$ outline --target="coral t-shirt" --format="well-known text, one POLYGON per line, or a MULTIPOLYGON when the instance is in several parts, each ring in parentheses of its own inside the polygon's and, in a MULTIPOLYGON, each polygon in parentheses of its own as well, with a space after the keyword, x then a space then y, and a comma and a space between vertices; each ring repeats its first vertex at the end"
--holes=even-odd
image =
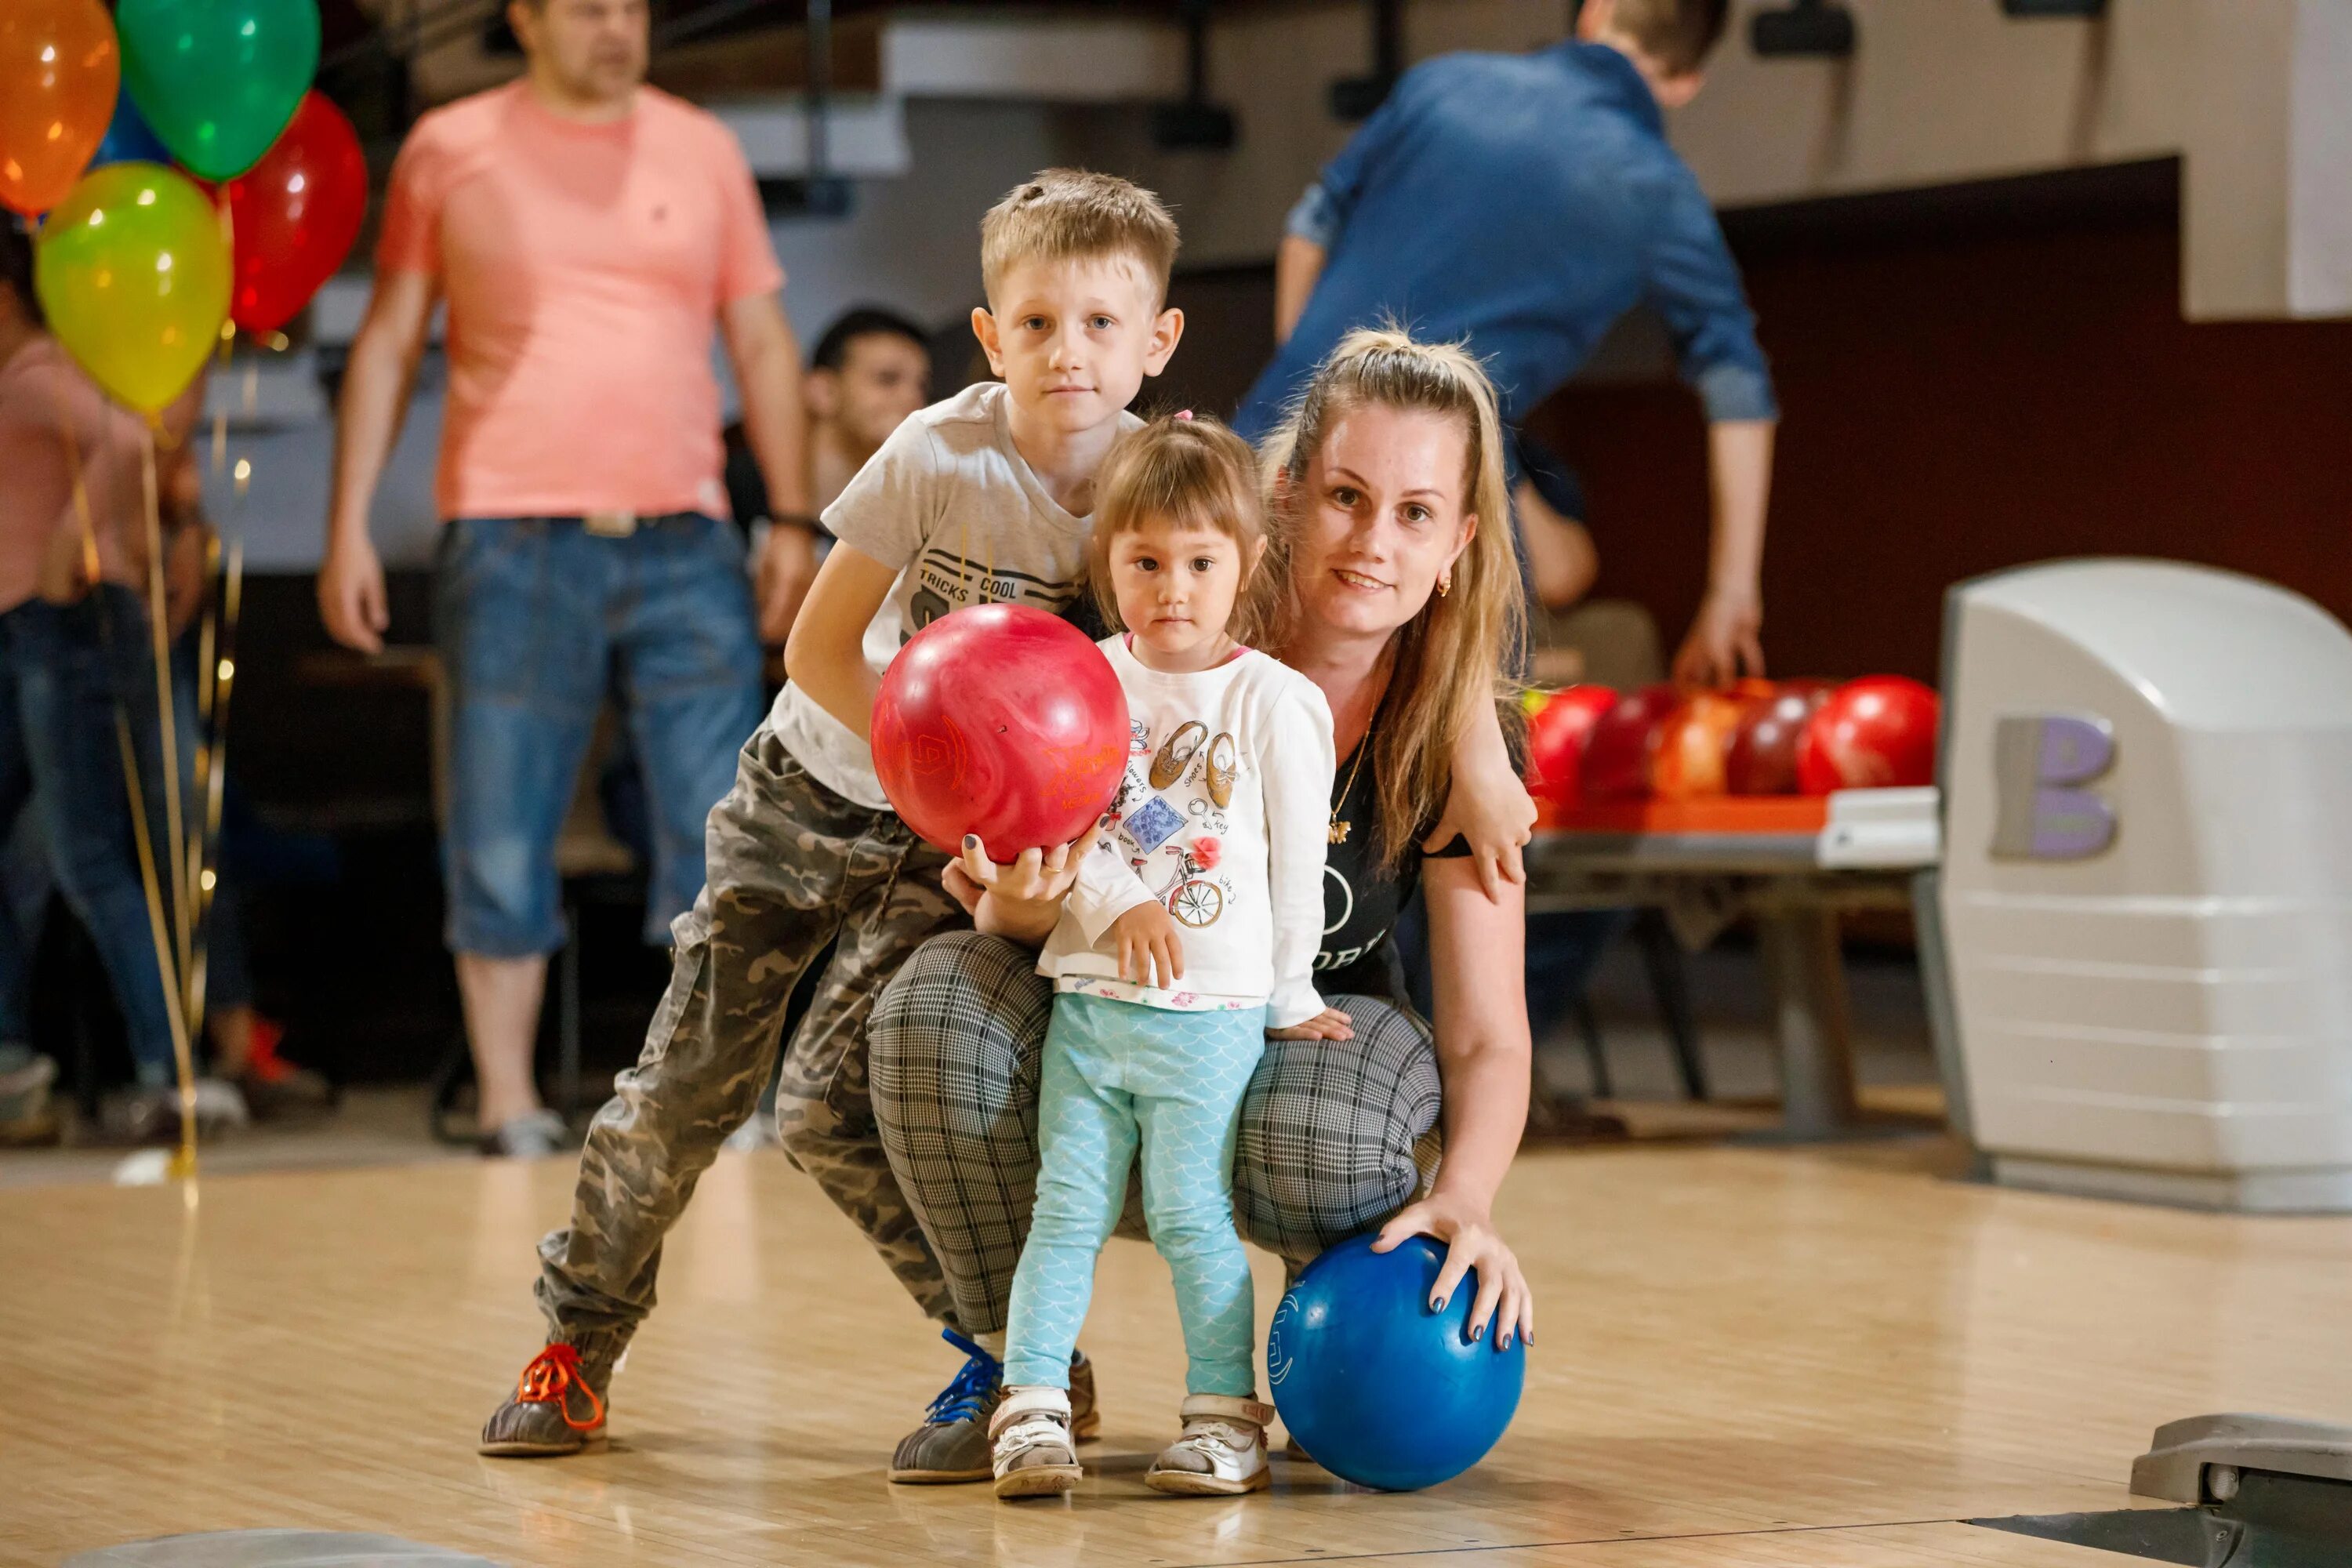
POLYGON ((547 110, 522 80, 448 104, 422 118, 405 141, 394 169, 376 259, 379 268, 436 278, 446 300, 447 389, 436 499, 442 517, 562 516, 609 509, 726 514, 719 395, 710 363, 714 323, 723 306, 780 289, 783 280, 749 166, 732 135, 715 117, 653 88, 639 88, 628 116, 609 124, 574 122, 547 110))

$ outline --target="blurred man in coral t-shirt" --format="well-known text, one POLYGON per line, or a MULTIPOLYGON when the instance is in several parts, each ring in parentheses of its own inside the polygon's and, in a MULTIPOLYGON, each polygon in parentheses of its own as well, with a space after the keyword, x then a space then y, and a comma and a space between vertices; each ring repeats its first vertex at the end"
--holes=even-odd
POLYGON ((646 937, 657 944, 701 889, 703 819, 731 785, 737 750, 761 718, 761 630, 788 615, 812 568, 807 528, 772 530, 754 604, 722 483, 721 407, 709 354, 715 327, 735 369, 748 433, 780 520, 804 521, 807 505, 799 352, 778 297, 782 281, 751 174, 732 135, 712 116, 643 84, 649 46, 646 0, 515 0, 508 13, 529 63, 522 79, 428 112, 404 144, 391 179, 370 311, 352 349, 341 400, 328 546, 318 589, 327 628, 346 646, 375 652, 388 624, 383 571, 368 533, 369 501, 398 428, 436 300, 446 302, 447 393, 436 498, 443 521, 433 619, 453 698, 446 864, 448 928, 479 1085, 484 1152, 529 1158, 561 1150, 565 1130, 539 1102, 530 1068, 547 956, 565 942, 553 850, 600 705, 617 691, 646 775, 654 845, 646 937))

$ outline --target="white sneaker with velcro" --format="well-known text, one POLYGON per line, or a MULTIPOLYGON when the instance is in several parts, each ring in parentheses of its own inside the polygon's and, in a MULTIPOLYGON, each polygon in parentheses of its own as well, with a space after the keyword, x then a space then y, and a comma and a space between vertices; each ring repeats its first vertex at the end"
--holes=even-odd
POLYGON ((1031 1386, 1010 1389, 992 1416, 989 1429, 992 1443, 992 1467, 995 1494, 1002 1499, 1059 1495, 1074 1490, 1082 1476, 1070 1430, 1071 1406, 1067 1392, 1058 1388, 1031 1386))
POLYGON ((1275 1417, 1273 1407, 1251 1398, 1196 1394, 1186 1397, 1181 1405, 1182 1435, 1159 1455, 1146 1477, 1146 1484, 1158 1491, 1180 1495, 1230 1496, 1263 1489, 1271 1483, 1264 1429, 1275 1417))

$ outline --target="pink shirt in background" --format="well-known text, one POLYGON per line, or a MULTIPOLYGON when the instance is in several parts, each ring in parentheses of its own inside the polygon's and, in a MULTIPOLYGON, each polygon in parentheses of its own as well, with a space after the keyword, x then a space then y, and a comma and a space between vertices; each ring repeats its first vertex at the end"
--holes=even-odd
POLYGON ((147 428, 142 416, 110 401, 54 340, 43 335, 33 340, 0 366, 0 612, 14 609, 37 595, 45 552, 58 530, 82 528, 73 495, 73 478, 79 466, 99 542, 102 576, 108 581, 142 588, 144 492, 141 454, 147 428))
POLYGON ((726 514, 719 393, 709 363, 716 317, 728 303, 776 290, 783 282, 749 166, 732 135, 716 118, 654 88, 639 89, 631 114, 615 123, 585 125, 550 113, 520 81, 443 106, 418 121, 395 162, 377 255, 378 268, 434 276, 447 300, 446 350, 449 375, 436 495, 441 517, 561 516, 609 509, 726 514))

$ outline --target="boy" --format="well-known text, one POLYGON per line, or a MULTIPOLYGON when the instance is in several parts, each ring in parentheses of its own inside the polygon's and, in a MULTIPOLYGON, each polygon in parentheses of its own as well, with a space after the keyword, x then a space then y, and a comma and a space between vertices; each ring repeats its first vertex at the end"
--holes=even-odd
POLYGON ((1173 353, 1183 318, 1161 306, 1178 241, 1174 222, 1151 194, 1108 176, 1052 169, 1016 188, 982 221, 982 273, 990 306, 973 312, 973 329, 1002 382, 981 384, 905 421, 823 517, 835 539, 787 644, 788 684, 741 753, 735 787, 710 815, 708 882, 694 910, 676 922, 674 973, 636 1066, 622 1074, 584 1148, 572 1225, 543 1239, 538 1297, 553 1331, 481 1435, 485 1455, 567 1455, 603 1436, 612 1367, 652 1303, 661 1241, 726 1137, 751 1114, 774 1067, 782 1016, 797 980, 829 941, 840 941, 783 1063, 777 1127, 786 1151, 863 1229, 928 1315, 953 1322, 947 1286, 890 1172, 869 1107, 864 1029, 873 996, 920 942, 965 918, 940 882, 947 858, 921 843, 890 809, 873 772, 867 723, 883 669, 914 631, 962 605, 1013 601, 1057 611, 1082 593, 1095 473, 1118 435, 1140 423, 1125 407, 1173 353))

